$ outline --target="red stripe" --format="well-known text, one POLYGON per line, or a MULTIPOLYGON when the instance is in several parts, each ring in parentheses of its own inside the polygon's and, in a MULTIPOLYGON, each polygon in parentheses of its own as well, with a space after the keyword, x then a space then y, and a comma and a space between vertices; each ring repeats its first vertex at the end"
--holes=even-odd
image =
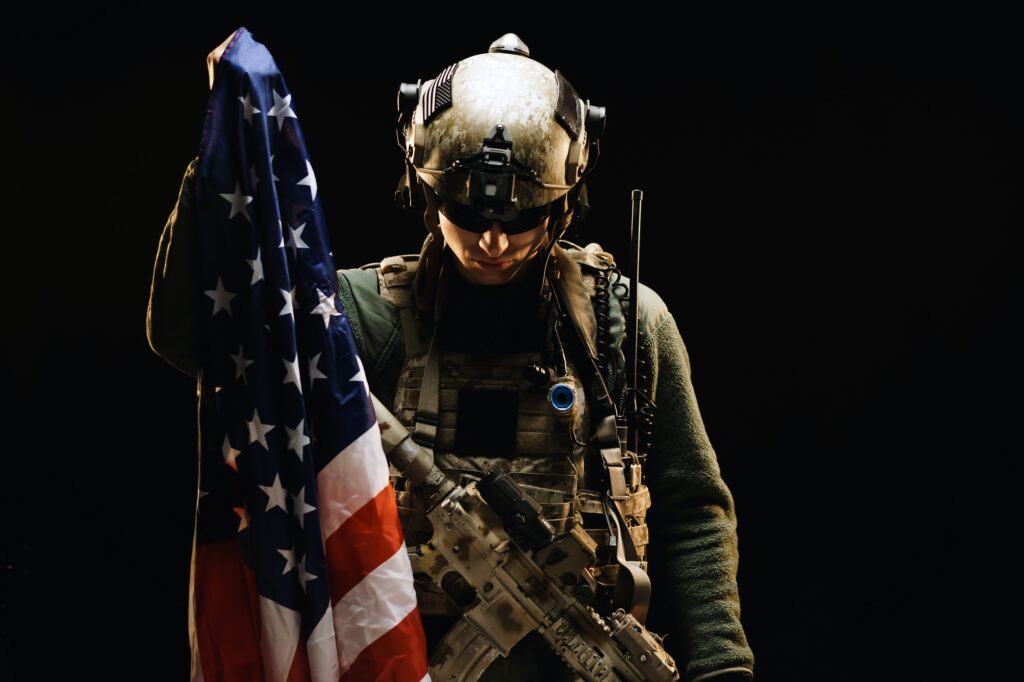
POLYGON ((291 668, 287 677, 286 682, 311 682, 312 678, 310 669, 306 644, 304 636, 301 636, 298 645, 291 668))
POLYGON ((419 682, 427 673, 427 663, 426 642, 418 609, 414 608, 406 618, 385 634, 376 640, 360 653, 349 669, 341 677, 339 682, 419 682))
POLYGON ((373 498, 346 520, 325 542, 327 569, 333 606, 368 574, 393 555, 405 544, 399 520, 393 487, 389 483, 373 498))
POLYGON ((224 542, 202 544, 197 547, 194 590, 196 605, 195 617, 201 663, 206 682, 250 682, 264 679, 263 663, 259 647, 260 629, 258 592, 254 574, 243 561, 237 539, 224 542))

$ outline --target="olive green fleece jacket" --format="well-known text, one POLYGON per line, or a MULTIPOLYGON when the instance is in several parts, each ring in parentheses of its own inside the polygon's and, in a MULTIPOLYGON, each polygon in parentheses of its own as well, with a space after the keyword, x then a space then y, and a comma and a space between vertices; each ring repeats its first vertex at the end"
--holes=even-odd
MULTIPOLYGON (((721 477, 717 459, 706 432, 691 381, 690 359, 675 320, 658 294, 641 283, 641 356, 647 359, 652 372, 653 400, 657 406, 645 479, 653 500, 647 518, 650 536, 648 559, 653 591, 648 625, 655 632, 666 633, 665 646, 680 667, 684 681, 740 679, 753 673, 753 656, 741 624, 737 580, 738 556, 736 515, 732 495, 721 477)), ((198 370, 198 317, 202 298, 192 212, 195 159, 186 170, 176 204, 161 234, 154 269, 147 315, 147 335, 153 351, 194 379, 198 370)), ((399 310, 378 296, 371 270, 339 270, 339 296, 350 321, 372 391, 387 405, 393 400, 405 353, 399 310)))

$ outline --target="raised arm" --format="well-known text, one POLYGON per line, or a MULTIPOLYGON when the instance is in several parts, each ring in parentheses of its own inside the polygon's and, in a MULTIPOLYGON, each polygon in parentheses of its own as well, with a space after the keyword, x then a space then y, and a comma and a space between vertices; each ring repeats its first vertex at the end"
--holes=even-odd
MULTIPOLYGON (((146 319, 147 336, 151 349, 172 365, 192 378, 196 378, 199 366, 198 341, 199 280, 196 249, 197 249, 194 217, 194 179, 198 157, 190 162, 183 177, 177 202, 166 223, 160 238, 154 268, 146 319)), ((212 91, 217 63, 237 32, 233 32, 206 56, 209 86, 212 91)))
POLYGON ((198 373, 198 309, 200 289, 194 215, 194 201, 193 186, 197 160, 193 159, 187 167, 181 185, 176 205, 169 215, 160 238, 155 261, 146 319, 147 336, 151 349, 176 368, 194 379, 198 373))

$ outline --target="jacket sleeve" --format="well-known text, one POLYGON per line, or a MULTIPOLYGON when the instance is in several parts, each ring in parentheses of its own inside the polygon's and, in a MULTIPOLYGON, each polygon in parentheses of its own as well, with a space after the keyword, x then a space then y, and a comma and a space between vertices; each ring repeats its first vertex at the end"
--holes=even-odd
POLYGON ((358 268, 337 270, 339 297, 350 323, 371 391, 389 408, 394 405, 395 393, 404 361, 404 339, 399 310, 379 296, 376 271, 358 268))
POLYGON ((740 621, 740 605, 737 581, 738 557, 737 521, 732 495, 721 477, 718 462, 705 429, 691 381, 689 356, 674 319, 655 294, 659 309, 652 317, 641 344, 651 368, 651 385, 656 406, 647 476, 653 502, 647 516, 650 538, 648 561, 653 585, 650 625, 669 634, 664 643, 688 682, 752 678, 754 658, 740 621))
POLYGON ((193 159, 189 164, 183 177, 177 201, 167 220, 160 237, 154 267, 146 318, 147 339, 152 350, 173 366, 192 378, 196 378, 199 366, 198 349, 198 318, 200 289, 196 238, 193 212, 194 206, 193 188, 197 159, 193 159))

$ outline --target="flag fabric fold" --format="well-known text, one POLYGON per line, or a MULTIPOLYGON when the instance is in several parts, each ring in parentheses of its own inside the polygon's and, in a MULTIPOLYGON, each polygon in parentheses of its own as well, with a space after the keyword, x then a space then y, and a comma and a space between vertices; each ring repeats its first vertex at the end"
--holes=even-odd
POLYGON ((193 681, 393 680, 417 682, 428 678, 424 637, 412 577, 368 385, 347 318, 337 296, 336 272, 312 163, 299 124, 299 110, 269 51, 242 26, 233 34, 218 63, 201 139, 195 189, 201 288, 201 369, 198 382, 200 473, 192 564, 189 618, 193 681))

